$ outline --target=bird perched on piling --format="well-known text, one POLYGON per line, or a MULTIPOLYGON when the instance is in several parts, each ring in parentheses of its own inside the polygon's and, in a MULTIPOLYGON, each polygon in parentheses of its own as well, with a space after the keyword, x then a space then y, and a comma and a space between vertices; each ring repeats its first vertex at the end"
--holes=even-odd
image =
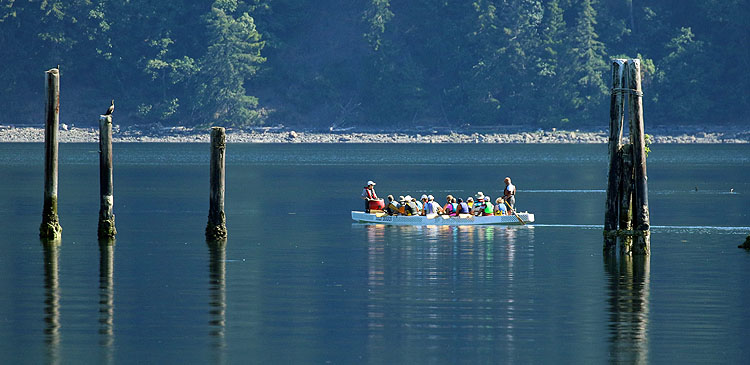
POLYGON ((113 113, 114 109, 114 99, 112 99, 111 104, 107 110, 104 115, 111 115, 113 113))

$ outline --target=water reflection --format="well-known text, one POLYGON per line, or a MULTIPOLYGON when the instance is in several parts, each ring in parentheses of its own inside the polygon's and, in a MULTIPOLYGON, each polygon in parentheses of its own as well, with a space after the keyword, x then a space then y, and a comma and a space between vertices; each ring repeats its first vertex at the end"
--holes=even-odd
MULTIPOLYGON (((209 253, 209 276, 210 282, 209 286, 210 296, 210 317, 209 322, 210 334, 214 341, 213 344, 214 348, 218 350, 216 354, 221 357, 224 352, 223 350, 226 346, 225 332, 226 320, 226 240, 220 241, 208 241, 209 253)), ((224 359, 216 359, 220 364, 224 359)))
POLYGON ((105 349, 105 362, 109 364, 114 362, 114 280, 114 262, 115 238, 104 238, 99 241, 100 251, 99 280, 99 332, 101 336, 100 345, 105 349))
MULTIPOLYGON (((526 227, 482 226, 426 226, 422 227, 404 226, 363 225, 368 244, 368 346, 374 358, 382 358, 378 351, 403 347, 403 338, 390 338, 406 329, 407 339, 428 342, 427 347, 460 346, 475 340, 496 341, 509 359, 513 359, 518 329, 517 296, 520 286, 516 284, 516 261, 518 253, 517 237, 521 229, 528 240, 524 253, 530 255, 522 261, 530 266, 524 272, 533 272, 533 230, 526 227)), ((420 361, 420 359, 393 359, 395 361, 420 361)))
POLYGON ((44 301, 45 341, 47 353, 47 363, 52 364, 58 364, 60 359, 59 354, 59 350, 61 338, 60 331, 60 300, 59 275, 59 268, 58 264, 59 256, 59 242, 42 242, 44 258, 44 279, 45 299, 44 301))
POLYGON ((639 363, 648 363, 648 332, 650 285, 650 255, 631 256, 623 255, 618 259, 616 255, 604 255, 604 264, 608 279, 610 353, 614 362, 639 363))

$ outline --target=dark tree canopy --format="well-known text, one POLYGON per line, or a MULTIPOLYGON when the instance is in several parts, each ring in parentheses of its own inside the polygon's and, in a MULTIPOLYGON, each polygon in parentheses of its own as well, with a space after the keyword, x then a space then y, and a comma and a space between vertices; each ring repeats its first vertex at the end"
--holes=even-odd
POLYGON ((60 63, 62 76, 62 121, 84 125, 96 123, 98 113, 113 98, 118 100, 118 124, 208 125, 245 126, 276 124, 318 128, 355 126, 388 127, 481 125, 494 126, 575 127, 607 124, 610 59, 626 57, 643 59, 646 122, 665 125, 704 124, 748 124, 750 40, 746 19, 750 18, 750 0, 349 0, 217 0, 213 1, 79 0, 17 0, 0 2, 0 123, 41 123, 44 71, 60 63))

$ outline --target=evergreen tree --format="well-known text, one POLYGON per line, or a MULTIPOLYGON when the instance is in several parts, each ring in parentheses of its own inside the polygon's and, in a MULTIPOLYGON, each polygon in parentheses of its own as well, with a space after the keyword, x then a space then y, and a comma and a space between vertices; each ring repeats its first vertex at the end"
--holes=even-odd
POLYGON ((572 105, 576 112, 573 116, 577 119, 583 121, 591 121, 606 112, 602 107, 607 99, 608 88, 604 81, 604 76, 608 70, 608 63, 605 59, 606 55, 603 42, 599 41, 595 28, 597 22, 596 17, 597 13, 594 7, 596 0, 581 0, 577 6, 578 10, 576 21, 576 26, 569 41, 571 48, 568 56, 571 63, 567 66, 565 71, 570 73, 574 90, 572 100, 572 105))
POLYGON ((535 120, 542 126, 562 126, 570 121, 568 114, 570 107, 569 101, 573 99, 568 84, 570 80, 567 74, 563 72, 566 52, 565 42, 566 26, 563 16, 563 10, 560 6, 558 0, 551 0, 545 4, 544 15, 539 31, 540 41, 538 49, 538 62, 536 66, 535 84, 533 100, 536 106, 535 120))
POLYGON ((705 46, 703 42, 696 39, 690 28, 681 28, 679 32, 665 47, 671 52, 657 63, 656 80, 658 84, 657 95, 655 99, 659 104, 664 106, 656 116, 661 119, 673 119, 695 123, 710 115, 714 106, 711 98, 705 98, 703 93, 699 92, 705 84, 710 84, 715 79, 716 71, 701 69, 695 66, 710 62, 705 52, 705 46))
POLYGON ((264 44, 255 26, 253 18, 246 12, 240 12, 236 18, 233 14, 238 9, 238 2, 229 0, 217 0, 207 18, 209 45, 206 54, 200 59, 200 70, 197 75, 198 79, 196 101, 193 111, 206 123, 214 123, 231 126, 244 126, 262 123, 262 115, 257 111, 258 99, 246 93, 245 82, 257 72, 259 64, 266 60, 260 54, 264 44))

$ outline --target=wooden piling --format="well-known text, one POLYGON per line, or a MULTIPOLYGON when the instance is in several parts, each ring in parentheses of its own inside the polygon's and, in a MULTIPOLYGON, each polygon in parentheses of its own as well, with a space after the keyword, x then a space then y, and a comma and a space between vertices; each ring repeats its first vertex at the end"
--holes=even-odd
POLYGON ((100 206, 98 226, 98 238, 114 237, 116 235, 115 218, 113 211, 113 173, 112 150, 112 119, 111 115, 101 115, 99 119, 100 134, 99 145, 100 185, 100 206))
POLYGON ((621 91, 624 81, 626 64, 626 60, 622 59, 615 59, 612 63, 612 88, 610 106, 609 162, 607 194, 605 212, 604 235, 604 251, 610 251, 616 246, 617 240, 618 212, 619 207, 618 198, 619 200, 618 187, 620 185, 621 171, 620 154, 624 113, 623 93, 621 91))
POLYGON ((645 139, 642 101, 641 74, 640 59, 629 59, 628 64, 628 86, 630 90, 628 111, 631 131, 630 138, 633 149, 634 184, 633 203, 633 216, 634 236, 633 253, 649 255, 650 251, 650 221, 648 203, 647 172, 646 166, 645 139))
POLYGON ((44 178, 45 182, 44 195, 44 202, 42 218, 42 222, 40 226, 40 238, 49 241, 58 241, 61 237, 62 229, 59 221, 57 209, 58 203, 57 199, 58 185, 58 137, 60 100, 59 96, 60 90, 60 74, 58 68, 54 68, 46 71, 46 83, 45 134, 45 171, 44 178))
MULTIPOLYGON (((633 213, 632 200, 634 177, 633 173, 632 144, 627 143, 622 146, 620 156, 621 175, 619 189, 619 232, 632 232, 633 227, 632 222, 633 213)), ((630 256, 632 252, 632 243, 633 239, 631 234, 620 234, 618 238, 620 245, 620 254, 630 256)))
POLYGON ((206 228, 206 239, 212 241, 218 241, 227 238, 226 220, 224 210, 225 176, 225 158, 226 140, 225 129, 222 127, 212 127, 211 132, 210 190, 210 204, 208 218, 208 222, 206 228))
POLYGON ((604 229, 604 252, 611 252, 619 240, 621 254, 629 256, 633 254, 646 255, 650 254, 650 223, 648 205, 648 198, 645 145, 640 68, 640 59, 615 59, 613 63, 613 69, 610 113, 609 166, 604 229), (622 145, 622 129, 625 110, 623 105, 627 95, 628 107, 627 111, 630 128, 630 144, 622 145))

